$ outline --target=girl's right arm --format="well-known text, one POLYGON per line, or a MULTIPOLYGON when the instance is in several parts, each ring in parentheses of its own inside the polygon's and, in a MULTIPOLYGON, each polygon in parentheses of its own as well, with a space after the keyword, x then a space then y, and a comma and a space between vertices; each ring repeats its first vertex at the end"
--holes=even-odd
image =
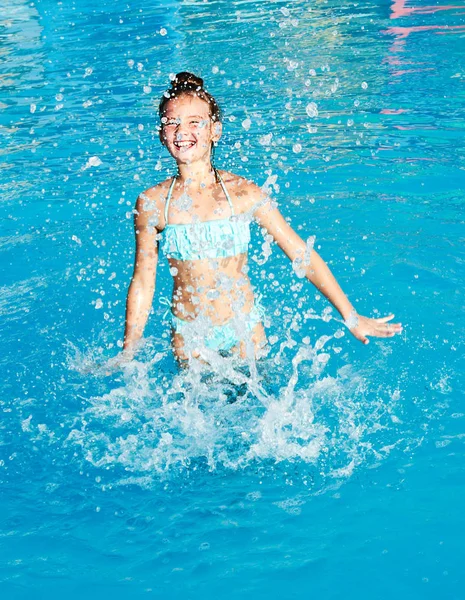
POLYGON ((156 210, 142 193, 137 200, 134 221, 136 241, 136 246, 134 270, 128 293, 126 305, 126 318, 123 349, 125 353, 132 354, 139 339, 141 338, 151 309, 155 286, 158 257, 157 235, 158 231, 156 227, 158 223, 155 217, 156 210))

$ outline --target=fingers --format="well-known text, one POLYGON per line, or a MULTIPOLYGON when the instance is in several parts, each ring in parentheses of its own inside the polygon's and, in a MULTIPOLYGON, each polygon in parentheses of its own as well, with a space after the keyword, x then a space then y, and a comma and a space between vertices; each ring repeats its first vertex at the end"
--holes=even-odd
POLYGON ((377 320, 376 325, 370 333, 370 335, 378 337, 393 337, 397 334, 402 333, 403 329, 402 324, 400 323, 391 324, 386 322, 385 318, 381 320, 377 320))
POLYGON ((375 320, 380 323, 384 323, 393 319, 395 315, 392 313, 387 316, 380 318, 379 318, 375 320))

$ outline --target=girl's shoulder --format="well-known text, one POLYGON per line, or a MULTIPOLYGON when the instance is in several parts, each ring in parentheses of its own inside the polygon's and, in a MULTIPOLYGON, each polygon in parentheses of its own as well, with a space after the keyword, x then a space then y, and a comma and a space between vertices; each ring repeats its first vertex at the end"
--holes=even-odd
POLYGON ((166 198, 173 178, 171 177, 141 192, 137 198, 136 209, 139 214, 143 216, 149 217, 162 214, 164 209, 166 198))
POLYGON ((260 201, 263 195, 262 189, 252 181, 230 172, 220 170, 219 172, 226 188, 239 212, 247 212, 253 208, 256 203, 260 201))
POLYGON ((138 199, 149 202, 149 205, 143 207, 144 210, 154 210, 155 207, 159 208, 164 206, 165 201, 172 181, 172 177, 170 177, 165 180, 145 190, 139 194, 138 199))

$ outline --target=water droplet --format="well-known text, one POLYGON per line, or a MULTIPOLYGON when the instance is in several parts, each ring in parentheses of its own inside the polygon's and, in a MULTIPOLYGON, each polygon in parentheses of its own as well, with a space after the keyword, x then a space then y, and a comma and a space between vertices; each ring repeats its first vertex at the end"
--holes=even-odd
POLYGON ((269 134, 263 135, 259 138, 259 141, 260 145, 267 146, 268 146, 271 144, 272 136, 274 134, 270 133, 269 134))
POLYGON ((167 31, 165 28, 161 28, 160 31, 160 35, 162 36, 166 36, 168 32, 167 31))
POLYGON ((362 82, 361 87, 366 90, 368 87, 368 86, 367 82, 362 82))
POLYGON ((316 103, 312 102, 306 106, 306 113, 309 117, 314 118, 312 117, 317 117, 319 113, 318 112, 318 108, 316 103))
POLYGON ((242 127, 247 131, 250 129, 251 125, 252 122, 250 118, 247 117, 242 123, 242 127))
POLYGON ((101 159, 99 157, 95 156, 89 158, 86 164, 85 168, 94 167, 100 166, 102 163, 101 159))
POLYGON ((299 64, 297 61, 292 61, 291 59, 288 63, 287 68, 287 70, 292 71, 296 70, 298 68, 299 64))
POLYGON ((302 150, 302 145, 298 143, 297 143, 293 145, 293 152, 296 153, 300 153, 302 150))

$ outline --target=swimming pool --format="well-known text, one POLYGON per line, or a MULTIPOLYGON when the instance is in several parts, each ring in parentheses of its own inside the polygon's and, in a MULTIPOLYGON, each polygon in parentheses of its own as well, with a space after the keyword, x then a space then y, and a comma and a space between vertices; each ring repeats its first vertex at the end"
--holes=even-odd
MULTIPOLYGON (((0 115, 3 224, 1 241, 3 337, 0 439, 1 590, 3 598, 113 597, 198 598, 298 598, 316 594, 323 598, 463 598, 464 411, 463 406, 463 207, 465 10, 462 3, 394 2, 213 1, 131 2, 66 2, 9 0, 1 12, 0 115), (138 192, 172 173, 172 163, 157 141, 155 106, 170 74, 185 69, 201 74, 225 111, 225 135, 217 154, 217 165, 270 185, 283 212, 303 236, 316 235, 316 245, 357 307, 371 314, 394 312, 405 325, 403 336, 363 347, 347 336, 324 300, 292 272, 289 263, 255 230, 250 264, 252 281, 263 294, 272 352, 262 363, 244 368, 225 358, 219 371, 178 373, 170 352, 163 307, 156 298, 142 356, 127 370, 108 376, 103 364, 118 351, 133 257, 132 211, 138 192)), ((169 293, 168 267, 163 260, 156 288, 159 296, 169 293)))

